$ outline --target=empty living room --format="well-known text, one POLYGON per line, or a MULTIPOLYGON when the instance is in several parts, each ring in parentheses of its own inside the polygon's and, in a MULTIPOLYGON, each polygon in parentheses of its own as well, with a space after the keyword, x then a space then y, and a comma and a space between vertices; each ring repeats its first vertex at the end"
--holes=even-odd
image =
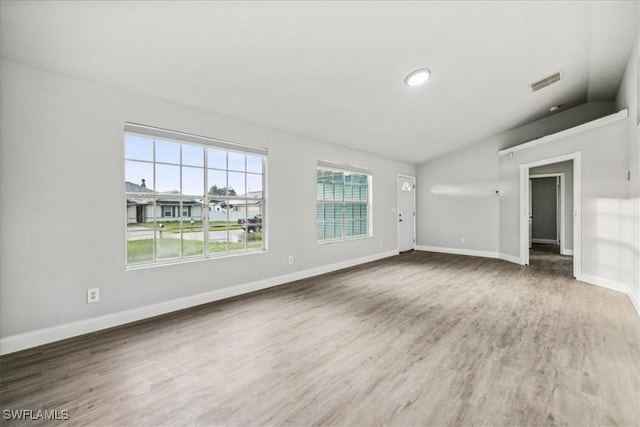
POLYGON ((60 1, 2 0, 0 6, 0 421, 1 425, 150 426, 640 426, 640 1, 60 1))

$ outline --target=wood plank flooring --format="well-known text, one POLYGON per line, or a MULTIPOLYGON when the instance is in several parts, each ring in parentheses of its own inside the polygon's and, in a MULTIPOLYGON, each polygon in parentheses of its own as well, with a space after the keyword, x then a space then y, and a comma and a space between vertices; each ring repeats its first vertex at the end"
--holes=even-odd
MULTIPOLYGON (((409 252, 387 259, 113 329, 0 357, 0 409, 69 410, 69 420, 46 423, 56 425, 163 425, 306 426, 313 425, 472 426, 537 426, 640 425, 640 320, 625 295, 569 279, 541 266, 524 267, 499 260, 422 252, 409 252)), ((22 423, 0 420, 10 426, 22 423)))

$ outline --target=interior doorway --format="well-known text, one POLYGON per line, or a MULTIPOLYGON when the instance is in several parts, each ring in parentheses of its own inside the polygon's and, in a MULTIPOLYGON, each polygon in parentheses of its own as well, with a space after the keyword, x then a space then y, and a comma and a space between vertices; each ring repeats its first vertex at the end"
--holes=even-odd
MULTIPOLYGON (((530 220, 529 235, 529 260, 532 267, 550 274, 572 277, 572 257, 565 254, 567 245, 565 233, 565 222, 566 184, 565 173, 560 172, 550 173, 538 173, 541 167, 543 171, 572 170, 572 161, 552 164, 530 169, 529 188, 529 216, 530 220)), ((570 241, 568 246, 572 246, 570 241)))
POLYGON ((398 232, 398 248, 399 252, 409 251, 415 249, 415 224, 416 220, 415 205, 415 177, 403 176, 398 176, 397 183, 397 203, 398 225, 397 234, 398 232))
POLYGON ((532 265, 532 260, 537 261, 541 259, 551 261, 554 254, 566 256, 553 260, 560 262, 556 267, 562 270, 571 271, 572 276, 579 280, 581 279, 581 217, 580 194, 581 172, 581 152, 569 154, 520 165, 521 212, 520 217, 520 244, 521 264, 532 265), (536 211, 534 198, 538 182, 540 192, 547 185, 546 204, 546 210, 536 211), (567 163, 571 165, 570 172, 564 173, 554 170, 567 163), (571 188, 568 192, 565 188, 567 181, 571 182, 571 188), (534 230, 537 216, 540 227, 534 230), (573 259, 565 257, 572 254, 573 259), (543 181, 544 177, 551 180, 543 181), (563 267, 558 265, 565 263, 563 267))
POLYGON ((529 216, 530 220, 529 247, 533 244, 548 244, 561 246, 559 253, 565 254, 566 238, 564 230, 565 218, 565 191, 566 182, 564 173, 534 174, 530 169, 529 189, 529 216))

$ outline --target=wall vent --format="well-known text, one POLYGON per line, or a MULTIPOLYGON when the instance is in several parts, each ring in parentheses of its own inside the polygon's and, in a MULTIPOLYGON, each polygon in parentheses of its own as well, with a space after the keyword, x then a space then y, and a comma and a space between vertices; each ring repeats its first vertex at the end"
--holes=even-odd
POLYGON ((561 80, 562 78, 561 72, 557 72, 540 80, 532 83, 529 85, 531 92, 535 92, 540 90, 548 86, 561 80))

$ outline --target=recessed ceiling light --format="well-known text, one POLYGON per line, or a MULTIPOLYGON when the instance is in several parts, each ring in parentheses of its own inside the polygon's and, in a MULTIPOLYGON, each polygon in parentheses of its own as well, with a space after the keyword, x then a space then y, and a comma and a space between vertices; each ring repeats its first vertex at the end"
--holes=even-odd
POLYGON ((554 112, 560 109, 561 105, 555 105, 549 108, 549 110, 550 112, 554 112))
POLYGON ((431 72, 431 70, 427 68, 423 68, 414 71, 408 75, 405 79, 405 84, 408 86, 413 87, 421 85, 425 83, 429 79, 431 72))

